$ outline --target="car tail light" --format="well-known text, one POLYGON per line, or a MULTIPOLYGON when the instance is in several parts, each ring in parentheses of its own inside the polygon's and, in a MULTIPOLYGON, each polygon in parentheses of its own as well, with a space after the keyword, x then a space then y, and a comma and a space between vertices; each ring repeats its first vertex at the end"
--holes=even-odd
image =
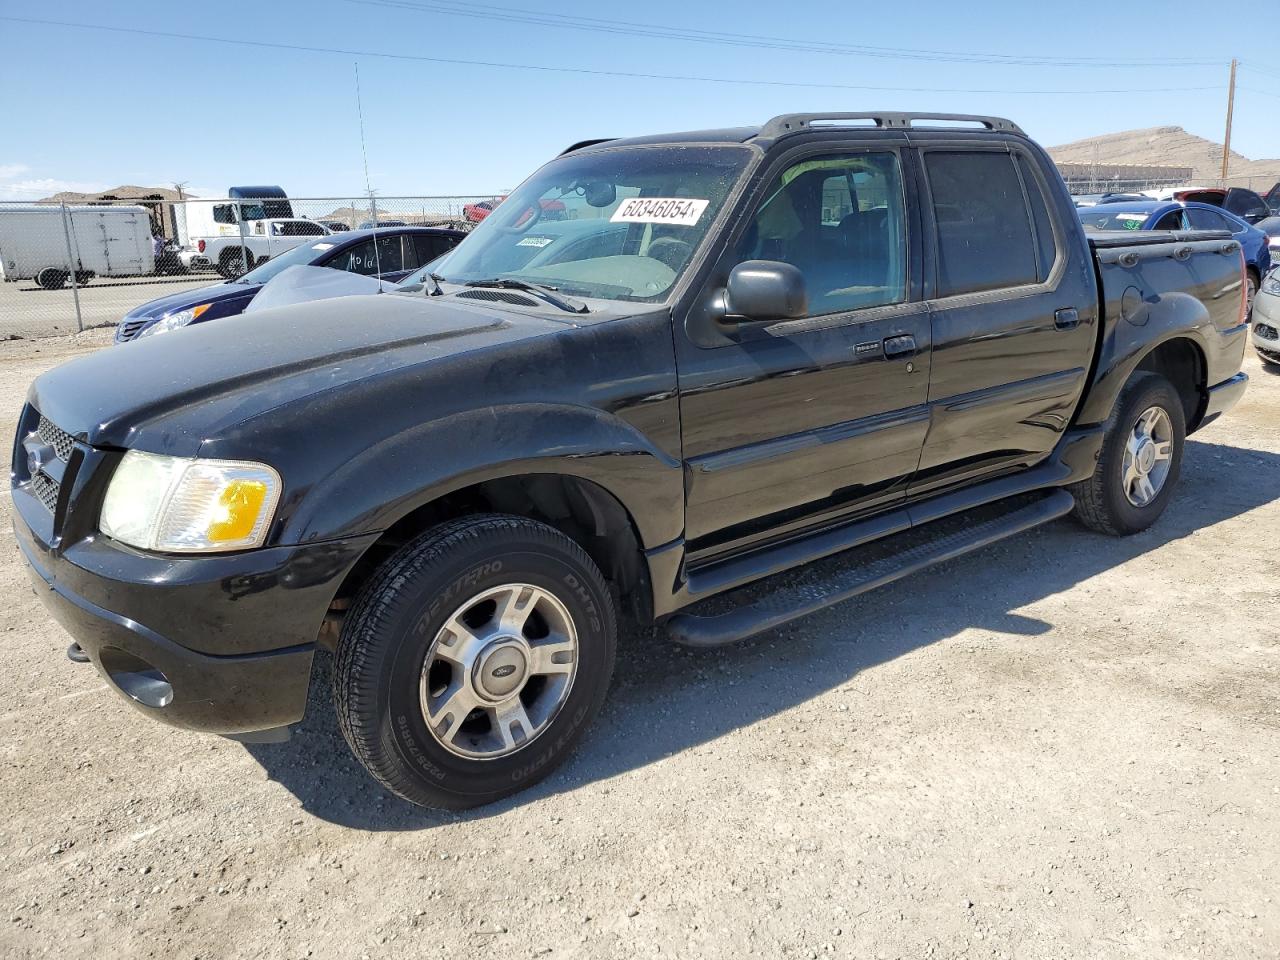
POLYGON ((1241 292, 1240 313, 1239 322, 1243 324, 1247 323, 1249 319, 1248 284, 1247 282, 1248 274, 1243 245, 1240 248, 1240 263, 1242 283, 1241 284, 1241 292))
POLYGON ((206 248, 206 244, 205 240, 201 239, 197 243, 198 252, 204 253, 206 248))

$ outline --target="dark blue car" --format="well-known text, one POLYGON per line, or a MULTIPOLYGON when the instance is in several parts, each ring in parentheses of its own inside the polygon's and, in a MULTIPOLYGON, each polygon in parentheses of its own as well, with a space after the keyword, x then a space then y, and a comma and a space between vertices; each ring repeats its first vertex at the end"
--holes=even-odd
POLYGON ((1240 243, 1244 253, 1248 287, 1247 294, 1250 307, 1262 281, 1272 266, 1266 233, 1223 209, 1208 204, 1193 202, 1151 200, 1109 204, 1077 209, 1077 213, 1086 232, 1109 230, 1227 230, 1240 243))
POLYGON ((117 326, 115 338, 117 343, 241 313, 264 285, 280 272, 293 265, 323 266, 378 277, 395 282, 454 247, 467 234, 451 229, 423 227, 395 227, 375 230, 363 230, 319 237, 269 260, 237 279, 188 290, 150 301, 130 311, 117 326))

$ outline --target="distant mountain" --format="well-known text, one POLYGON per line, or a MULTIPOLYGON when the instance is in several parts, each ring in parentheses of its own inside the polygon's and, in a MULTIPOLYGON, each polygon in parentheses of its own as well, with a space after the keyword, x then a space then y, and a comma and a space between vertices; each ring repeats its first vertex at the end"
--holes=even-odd
POLYGON ((130 185, 122 185, 118 187, 96 193, 85 193, 70 191, 63 191, 37 201, 41 203, 81 203, 106 200, 176 200, 180 197, 177 191, 161 187, 150 187, 130 185))
MULTIPOLYGON (((1058 163, 1090 164, 1161 165, 1193 168, 1195 181, 1217 181, 1221 173, 1222 144, 1190 133, 1180 126, 1161 126, 1096 136, 1049 148, 1050 156, 1058 163)), ((1280 159, 1250 159, 1232 150, 1229 166, 1229 178, 1234 185, 1244 185, 1244 181, 1253 180, 1253 188, 1265 190, 1280 179, 1280 159)))

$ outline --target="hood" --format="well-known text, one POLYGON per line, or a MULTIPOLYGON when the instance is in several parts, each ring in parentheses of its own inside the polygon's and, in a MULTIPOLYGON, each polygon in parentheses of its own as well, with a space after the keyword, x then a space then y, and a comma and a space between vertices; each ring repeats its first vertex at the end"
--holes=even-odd
POLYGON ((245 309, 247 313, 289 305, 346 296, 381 293, 395 288, 395 284, 378 278, 322 266, 296 265, 286 268, 260 288, 258 294, 245 309))
POLYGON ((140 319, 153 319, 204 303, 217 302, 240 297, 252 297, 262 286, 231 283, 218 283, 207 286, 193 289, 188 289, 149 301, 129 311, 121 322, 140 319))
POLYGON ((127 351, 105 350, 62 364, 36 379, 28 398, 41 413, 64 430, 98 447, 133 447, 180 456, 195 456, 202 444, 230 426, 299 399, 440 360, 456 354, 564 329, 563 322, 461 302, 406 295, 345 297, 242 315, 135 342, 127 351))

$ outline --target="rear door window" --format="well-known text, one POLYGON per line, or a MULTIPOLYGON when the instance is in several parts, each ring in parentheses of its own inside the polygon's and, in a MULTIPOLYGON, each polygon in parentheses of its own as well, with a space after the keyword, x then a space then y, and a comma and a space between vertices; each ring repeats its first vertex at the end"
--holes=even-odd
POLYGON ((924 156, 936 224, 938 258, 937 277, 939 298, 1037 283, 1038 279, 1037 252, 1032 220, 1013 155, 1003 152, 969 151, 928 151, 924 156))
POLYGON ((1017 164, 1021 175, 1032 214, 1032 221, 1035 232, 1037 259, 1037 278, 1042 282, 1047 279, 1056 261, 1058 252, 1052 217, 1041 185, 1028 158, 1021 154, 1017 154, 1017 164))
POLYGON ((388 236, 378 236, 377 241, 377 253, 378 261, 375 265, 375 272, 384 274, 396 272, 405 269, 402 245, 406 239, 401 233, 388 236))
POLYGON ((1234 231, 1234 227, 1231 223, 1215 211, 1198 208, 1190 208, 1186 211, 1191 229, 1234 231))
POLYGON ((454 241, 449 237, 440 235, 418 234, 413 236, 413 242, 416 249, 419 265, 425 265, 450 249, 454 246, 454 241))
POLYGON ((272 223, 272 235, 277 236, 320 236, 325 234, 325 228, 318 223, 298 221, 282 221, 272 223))

